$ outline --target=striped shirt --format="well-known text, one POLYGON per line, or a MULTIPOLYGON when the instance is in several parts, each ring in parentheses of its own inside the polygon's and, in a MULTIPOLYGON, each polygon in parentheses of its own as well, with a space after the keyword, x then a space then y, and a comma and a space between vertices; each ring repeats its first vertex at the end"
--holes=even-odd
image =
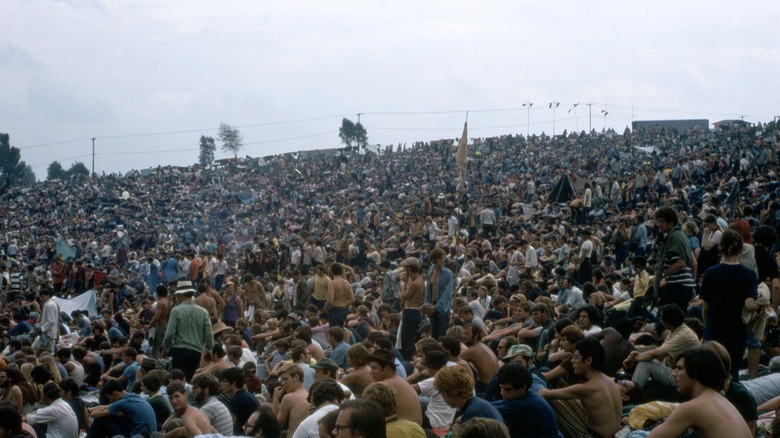
POLYGON ((671 275, 666 276, 666 284, 694 288, 696 284, 690 266, 692 254, 689 240, 678 224, 669 232, 658 239, 657 261, 654 282, 654 292, 657 297, 660 286, 660 282, 663 276, 663 272, 681 259, 685 262, 685 267, 679 271, 671 275))
POLYGON ((206 414, 210 421, 212 426, 217 430, 217 432, 225 436, 231 436, 233 433, 233 421, 230 413, 227 407, 215 396, 211 396, 206 403, 200 409, 206 414))

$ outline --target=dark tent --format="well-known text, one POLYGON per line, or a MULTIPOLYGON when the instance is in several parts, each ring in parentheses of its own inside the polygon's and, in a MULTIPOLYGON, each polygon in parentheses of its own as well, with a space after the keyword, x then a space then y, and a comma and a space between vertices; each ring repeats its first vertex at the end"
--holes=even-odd
POLYGON ((576 197, 573 185, 568 175, 563 174, 552 190, 548 199, 550 202, 561 203, 566 203, 576 197))

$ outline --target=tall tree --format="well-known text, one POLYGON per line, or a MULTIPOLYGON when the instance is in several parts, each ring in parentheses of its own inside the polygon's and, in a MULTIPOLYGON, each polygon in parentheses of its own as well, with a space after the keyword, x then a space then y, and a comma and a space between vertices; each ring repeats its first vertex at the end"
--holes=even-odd
POLYGON ((200 149, 199 162, 204 169, 208 167, 213 163, 214 159, 214 153, 216 149, 216 146, 214 138, 206 136, 200 136, 200 149))
POLYGON ((346 118, 343 118, 342 125, 339 130, 339 136, 343 143, 349 148, 351 148, 354 141, 355 129, 355 124, 350 120, 346 118))
POLYGON ((47 173, 47 180, 62 179, 66 177, 67 173, 60 163, 58 161, 54 161, 48 166, 47 173))
POLYGON ((239 130, 225 123, 221 123, 219 128, 218 135, 222 143, 222 152, 232 152, 236 159, 238 153, 243 147, 243 138, 240 134, 239 130))
POLYGON ((357 147, 366 148, 368 139, 366 130, 360 122, 355 124, 354 137, 355 142, 357 147))
POLYGON ((91 173, 87 168, 83 162, 76 162, 71 165, 67 173, 71 176, 80 175, 87 176, 91 173))
POLYGON ((26 169, 26 163, 20 159, 21 155, 19 149, 10 145, 10 134, 0 133, 0 191, 4 190, 13 185, 17 185, 23 183, 23 179, 26 169))

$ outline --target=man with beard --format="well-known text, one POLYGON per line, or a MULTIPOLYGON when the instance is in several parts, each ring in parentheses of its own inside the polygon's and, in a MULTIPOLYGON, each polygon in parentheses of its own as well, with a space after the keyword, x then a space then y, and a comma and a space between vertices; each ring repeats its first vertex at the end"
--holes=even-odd
POLYGON ((468 348, 459 355, 461 359, 467 361, 476 372, 475 389, 478 395, 483 394, 492 377, 495 375, 499 368, 497 358, 487 345, 481 342, 482 332, 479 326, 474 323, 469 323, 464 326, 463 342, 468 348))
MULTIPOLYGON (((193 436, 207 434, 216 432, 216 430, 211 424, 207 415, 197 408, 189 405, 186 391, 183 382, 172 382, 167 387, 167 394, 172 407, 173 411, 162 427, 166 434, 175 433, 178 437, 181 433, 187 436, 193 436)), ((155 433, 151 436, 158 436, 163 435, 155 433)))
POLYGON ((219 393, 219 381, 213 374, 201 374, 193 378, 192 383, 192 393, 195 401, 202 411, 209 419, 212 426, 221 434, 225 436, 230 436, 233 432, 233 421, 228 408, 216 398, 219 393))

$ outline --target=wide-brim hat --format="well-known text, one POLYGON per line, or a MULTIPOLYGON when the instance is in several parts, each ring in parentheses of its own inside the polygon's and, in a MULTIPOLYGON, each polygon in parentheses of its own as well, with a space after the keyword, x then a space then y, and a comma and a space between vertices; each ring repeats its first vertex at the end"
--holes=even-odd
POLYGON ((177 288, 175 292, 175 294, 179 295, 180 294, 193 294, 196 292, 194 288, 191 281, 178 281, 177 284, 177 288))
POLYGON ((224 331, 226 331, 231 330, 231 327, 227 326, 224 322, 220 321, 212 326, 212 333, 215 335, 224 331))
POLYGON ((141 363, 141 367, 145 369, 151 370, 160 368, 159 362, 155 359, 148 357, 142 359, 141 363))
POLYGON ((385 350, 376 350, 373 355, 369 355, 367 359, 368 363, 372 362, 376 362, 382 366, 395 366, 395 361, 396 357, 392 352, 385 350))

